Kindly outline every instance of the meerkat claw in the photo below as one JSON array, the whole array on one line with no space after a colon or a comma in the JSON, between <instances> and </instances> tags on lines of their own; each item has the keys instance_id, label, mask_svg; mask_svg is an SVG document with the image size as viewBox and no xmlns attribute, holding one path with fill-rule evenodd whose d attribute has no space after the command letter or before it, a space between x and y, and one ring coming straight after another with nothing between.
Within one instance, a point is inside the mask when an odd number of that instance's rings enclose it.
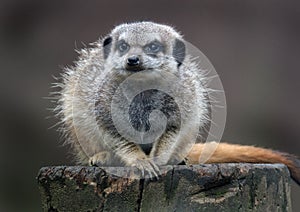
<instances>
[{"instance_id":1,"label":"meerkat claw","mask_svg":"<svg viewBox=\"0 0 300 212\"><path fill-rule=\"evenodd\" d=\"M135 164L132 166L134 166L139 170L141 174L141 178L154 178L159 179L160 171L158 167L153 161L149 160L137 160Z\"/></svg>"},{"instance_id":2,"label":"meerkat claw","mask_svg":"<svg viewBox=\"0 0 300 212\"><path fill-rule=\"evenodd\" d=\"M102 152L96 153L96 154L89 158L89 165L92 166L97 166L105 164L108 160L109 162L110 157L110 153L106 151L104 151Z\"/></svg>"}]
</instances>

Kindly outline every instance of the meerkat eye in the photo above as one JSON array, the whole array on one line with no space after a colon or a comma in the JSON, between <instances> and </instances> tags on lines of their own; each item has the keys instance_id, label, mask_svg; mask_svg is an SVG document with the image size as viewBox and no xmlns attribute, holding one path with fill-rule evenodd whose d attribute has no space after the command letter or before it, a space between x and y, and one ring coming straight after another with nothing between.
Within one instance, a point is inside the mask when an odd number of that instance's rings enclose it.
<instances>
[{"instance_id":1,"label":"meerkat eye","mask_svg":"<svg viewBox=\"0 0 300 212\"><path fill-rule=\"evenodd\" d=\"M149 54L157 53L162 50L162 45L160 43L156 42L153 42L149 44L144 47L145 52Z\"/></svg>"},{"instance_id":2,"label":"meerkat eye","mask_svg":"<svg viewBox=\"0 0 300 212\"><path fill-rule=\"evenodd\" d=\"M127 45L127 43L123 41L124 42L120 42L117 46L118 50L122 53L127 52L128 51L130 47L128 43Z\"/></svg>"}]
</instances>

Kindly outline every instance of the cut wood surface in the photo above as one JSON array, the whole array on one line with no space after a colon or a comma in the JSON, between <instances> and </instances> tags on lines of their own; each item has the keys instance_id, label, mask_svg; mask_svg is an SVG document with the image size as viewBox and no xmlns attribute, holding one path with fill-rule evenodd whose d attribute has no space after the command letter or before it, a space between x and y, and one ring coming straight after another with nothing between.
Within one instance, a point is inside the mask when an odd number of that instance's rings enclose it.
<instances>
[{"instance_id":1,"label":"cut wood surface","mask_svg":"<svg viewBox=\"0 0 300 212\"><path fill-rule=\"evenodd\" d=\"M166 170L158 180L144 179L134 179L112 175L112 170L125 174L132 172L133 168L127 167L104 167L66 166L44 167L40 169L37 179L41 195L42 205L44 211L291 211L290 188L290 178L288 170L283 164L207 164L203 165L186 166L184 165L162 167L162 170Z\"/></svg>"}]
</instances>

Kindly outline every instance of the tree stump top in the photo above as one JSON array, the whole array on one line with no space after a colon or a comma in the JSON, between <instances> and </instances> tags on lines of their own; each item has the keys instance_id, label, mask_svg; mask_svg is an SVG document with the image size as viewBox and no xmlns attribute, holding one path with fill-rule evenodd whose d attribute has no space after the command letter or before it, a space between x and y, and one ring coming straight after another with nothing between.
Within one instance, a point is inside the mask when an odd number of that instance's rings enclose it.
<instances>
[{"instance_id":1,"label":"tree stump top","mask_svg":"<svg viewBox=\"0 0 300 212\"><path fill-rule=\"evenodd\" d=\"M290 178L288 170L285 165L279 164L207 164L188 166L183 165L173 166L168 166L166 170L158 180L150 179L134 179L123 177L119 177L112 174L111 170L118 169L128 174L134 168L126 167L104 167L66 166L44 167L40 169L37 178L41 195L42 206L45 211L221 211L291 211L290 188Z\"/></svg>"}]
</instances>

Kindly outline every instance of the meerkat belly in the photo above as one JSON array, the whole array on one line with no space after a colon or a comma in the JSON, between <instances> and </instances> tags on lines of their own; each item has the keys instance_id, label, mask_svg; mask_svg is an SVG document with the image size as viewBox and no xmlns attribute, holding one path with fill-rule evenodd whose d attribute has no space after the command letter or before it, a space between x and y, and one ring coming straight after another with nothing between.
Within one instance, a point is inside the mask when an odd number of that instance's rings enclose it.
<instances>
[{"instance_id":1,"label":"meerkat belly","mask_svg":"<svg viewBox=\"0 0 300 212\"><path fill-rule=\"evenodd\" d=\"M176 133L180 128L181 120L179 108L175 101L172 97L165 93L156 89L151 89L138 93L129 104L129 108L123 108L120 115L128 114L129 119L128 123L138 136L134 138L133 142L139 145L146 154L150 153L154 143L165 133L173 132ZM102 127L113 136L125 136L115 127L115 123L113 121L111 113L111 107L108 105L106 100L100 99L96 104L96 114L99 127Z\"/></svg>"},{"instance_id":2,"label":"meerkat belly","mask_svg":"<svg viewBox=\"0 0 300 212\"><path fill-rule=\"evenodd\" d=\"M129 110L130 123L136 131L137 130L143 136L141 141L139 142L141 147L146 154L149 154L151 150L154 143L165 133L171 131L176 132L180 127L180 111L173 98L166 94L161 91L154 89L153 89L142 92L135 97L131 103Z\"/></svg>"}]
</instances>

